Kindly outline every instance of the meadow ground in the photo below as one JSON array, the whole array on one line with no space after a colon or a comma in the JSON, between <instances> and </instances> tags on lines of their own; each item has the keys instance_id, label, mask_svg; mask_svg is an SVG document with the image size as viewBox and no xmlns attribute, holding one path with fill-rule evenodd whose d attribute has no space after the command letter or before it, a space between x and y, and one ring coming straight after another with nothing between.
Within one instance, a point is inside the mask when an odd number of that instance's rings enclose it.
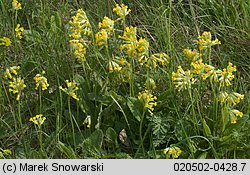
<instances>
[{"instance_id":1,"label":"meadow ground","mask_svg":"<svg viewBox=\"0 0 250 175\"><path fill-rule=\"evenodd\" d=\"M250 158L250 122L249 118L250 108L250 4L250 0L199 0L135 0L131 1L99 0L0 0L0 152L0 158L170 158Z\"/></svg>"}]
</instances>

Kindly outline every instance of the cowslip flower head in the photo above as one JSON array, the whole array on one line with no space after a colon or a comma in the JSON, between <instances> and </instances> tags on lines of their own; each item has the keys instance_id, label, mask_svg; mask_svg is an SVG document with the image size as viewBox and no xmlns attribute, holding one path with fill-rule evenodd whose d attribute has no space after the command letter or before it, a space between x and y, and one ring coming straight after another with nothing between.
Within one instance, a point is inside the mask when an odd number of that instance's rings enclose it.
<instances>
[{"instance_id":1,"label":"cowslip flower head","mask_svg":"<svg viewBox=\"0 0 250 175\"><path fill-rule=\"evenodd\" d=\"M175 73L174 71L172 74L172 80L175 85L175 88L178 89L179 92L184 89L184 90L187 89L191 89L191 85L195 83L196 79L193 78L193 75L190 70L184 71L181 66L178 66L177 72Z\"/></svg>"},{"instance_id":2,"label":"cowslip flower head","mask_svg":"<svg viewBox=\"0 0 250 175\"><path fill-rule=\"evenodd\" d=\"M7 47L11 45L12 42L11 42L10 38L6 37L2 37L1 39L0 37L0 47L2 45Z\"/></svg>"},{"instance_id":3,"label":"cowslip flower head","mask_svg":"<svg viewBox=\"0 0 250 175\"><path fill-rule=\"evenodd\" d=\"M13 66L11 67L6 69L5 74L4 72L4 77L5 79L9 79L12 80L13 78L13 76L17 76L18 74L18 70L20 70L20 66Z\"/></svg>"},{"instance_id":4,"label":"cowslip flower head","mask_svg":"<svg viewBox=\"0 0 250 175\"><path fill-rule=\"evenodd\" d=\"M129 7L123 4L118 5L117 3L115 8L113 8L113 12L117 14L119 17L117 20L125 20L125 18L129 13L131 10L127 8Z\"/></svg>"},{"instance_id":5,"label":"cowslip flower head","mask_svg":"<svg viewBox=\"0 0 250 175\"><path fill-rule=\"evenodd\" d=\"M19 101L20 99L21 93L24 89L26 86L24 83L24 80L19 77L18 78L14 77L12 80L12 81L9 82L9 92L13 92L13 94L17 94L16 100Z\"/></svg>"},{"instance_id":6,"label":"cowslip flower head","mask_svg":"<svg viewBox=\"0 0 250 175\"><path fill-rule=\"evenodd\" d=\"M237 105L240 101L244 99L244 95L240 94L236 92L234 92L228 93L224 91L225 92L220 92L219 97L218 95L218 100L222 103L226 103L231 106L233 106Z\"/></svg>"},{"instance_id":7,"label":"cowslip flower head","mask_svg":"<svg viewBox=\"0 0 250 175\"><path fill-rule=\"evenodd\" d=\"M205 63L204 72L202 75L203 80L207 80L205 79L210 78L210 81L213 82L219 82L219 76L220 76L222 71L220 69L216 70L218 69L214 69L216 68L210 65L206 64Z\"/></svg>"},{"instance_id":8,"label":"cowslip flower head","mask_svg":"<svg viewBox=\"0 0 250 175\"><path fill-rule=\"evenodd\" d=\"M109 73L118 72L119 72L123 69L122 68L118 63L114 61L110 61L108 65L108 69Z\"/></svg>"},{"instance_id":9,"label":"cowslip flower head","mask_svg":"<svg viewBox=\"0 0 250 175\"><path fill-rule=\"evenodd\" d=\"M76 92L78 89L76 82L74 80L71 82L68 80L64 81L66 82L66 86L68 86L66 88L62 88L62 86L59 87L60 91L61 90L71 97L77 100L78 102L79 100L79 99L76 94Z\"/></svg>"},{"instance_id":10,"label":"cowslip flower head","mask_svg":"<svg viewBox=\"0 0 250 175\"><path fill-rule=\"evenodd\" d=\"M148 90L144 90L144 91L139 93L138 98L138 99L142 101L144 105L144 109L149 109L151 113L153 110L154 112L154 107L157 106L157 102L155 102L157 99L157 97L152 95L152 93Z\"/></svg>"},{"instance_id":11,"label":"cowslip flower head","mask_svg":"<svg viewBox=\"0 0 250 175\"><path fill-rule=\"evenodd\" d=\"M169 147L168 147L163 150L163 154L165 154L167 158L173 157L171 158L175 159L177 158L181 155L182 151L179 147L175 146L171 146Z\"/></svg>"},{"instance_id":12,"label":"cowslip flower head","mask_svg":"<svg viewBox=\"0 0 250 175\"><path fill-rule=\"evenodd\" d=\"M82 9L78 9L77 14L74 16L73 16L71 21L69 22L71 26L70 29L74 35L75 33L77 37L78 35L79 37L79 39L82 34L85 36L90 36L92 32L91 26L87 16L84 10ZM71 34L70 37L72 36Z\"/></svg>"},{"instance_id":13,"label":"cowslip flower head","mask_svg":"<svg viewBox=\"0 0 250 175\"><path fill-rule=\"evenodd\" d=\"M111 19L106 16L104 17L102 22L99 22L98 27L100 30L102 29L106 30L108 34L111 34L113 32L114 28L114 20Z\"/></svg>"},{"instance_id":14,"label":"cowslip flower head","mask_svg":"<svg viewBox=\"0 0 250 175\"><path fill-rule=\"evenodd\" d=\"M137 52L137 42L136 31L137 31L136 27L130 26L131 27L126 27L124 30L123 36L117 36L122 39L123 44L120 47L121 50L124 50L125 49L129 58L131 58L135 56L136 56Z\"/></svg>"},{"instance_id":15,"label":"cowslip flower head","mask_svg":"<svg viewBox=\"0 0 250 175\"><path fill-rule=\"evenodd\" d=\"M202 50L203 50L209 47L219 44L221 44L221 43L218 39L212 40L212 37L210 32L202 32L204 33L200 36L198 36L198 40L196 40L196 42L199 46L199 49Z\"/></svg>"},{"instance_id":16,"label":"cowslip flower head","mask_svg":"<svg viewBox=\"0 0 250 175\"><path fill-rule=\"evenodd\" d=\"M183 52L184 56L190 60L194 62L195 61L197 61L201 54L199 54L199 53L196 49L192 50L187 48L188 49L184 49Z\"/></svg>"},{"instance_id":17,"label":"cowslip flower head","mask_svg":"<svg viewBox=\"0 0 250 175\"><path fill-rule=\"evenodd\" d=\"M228 68L224 68L220 75L219 82L220 82L220 86L222 87L226 86L230 86L231 85L231 81L232 81L234 77L233 72L236 72L236 66L233 66L233 65L230 61L227 67Z\"/></svg>"},{"instance_id":18,"label":"cowslip flower head","mask_svg":"<svg viewBox=\"0 0 250 175\"><path fill-rule=\"evenodd\" d=\"M102 29L102 30L97 33L96 33L95 37L96 41L96 45L99 46L107 45L108 34L106 30Z\"/></svg>"},{"instance_id":19,"label":"cowslip flower head","mask_svg":"<svg viewBox=\"0 0 250 175\"><path fill-rule=\"evenodd\" d=\"M13 0L12 3L12 8L15 10L21 10L22 8L21 3L16 0Z\"/></svg>"},{"instance_id":20,"label":"cowslip flower head","mask_svg":"<svg viewBox=\"0 0 250 175\"><path fill-rule=\"evenodd\" d=\"M235 124L237 121L237 117L242 117L243 115L243 113L236 109L233 109L229 111L229 118L232 124Z\"/></svg>"},{"instance_id":21,"label":"cowslip flower head","mask_svg":"<svg viewBox=\"0 0 250 175\"><path fill-rule=\"evenodd\" d=\"M41 86L43 91L47 89L49 86L48 81L47 83L47 78L43 76L40 74L36 74L36 77L35 75L34 79L36 83L36 85L35 89L38 90L38 87ZM44 75L44 72L43 73Z\"/></svg>"},{"instance_id":22,"label":"cowslip flower head","mask_svg":"<svg viewBox=\"0 0 250 175\"><path fill-rule=\"evenodd\" d=\"M70 43L71 48L73 51L75 56L80 62L84 62L85 60L86 50L86 46L85 48L84 43L82 39L73 39L69 41Z\"/></svg>"},{"instance_id":23,"label":"cowslip flower head","mask_svg":"<svg viewBox=\"0 0 250 175\"><path fill-rule=\"evenodd\" d=\"M146 39L140 38L139 41L136 42L136 46L138 61L140 64L141 65L142 65L147 62L149 53L149 43Z\"/></svg>"},{"instance_id":24,"label":"cowslip flower head","mask_svg":"<svg viewBox=\"0 0 250 175\"><path fill-rule=\"evenodd\" d=\"M192 73L196 74L201 75L205 67L205 64L204 64L202 59L199 59L199 60L192 62L191 61L191 66L194 68L190 71L192 71Z\"/></svg>"},{"instance_id":25,"label":"cowslip flower head","mask_svg":"<svg viewBox=\"0 0 250 175\"><path fill-rule=\"evenodd\" d=\"M32 122L39 127L43 124L46 119L47 118L42 116L44 115L40 114L38 115L34 116L36 117L31 117L29 121Z\"/></svg>"},{"instance_id":26,"label":"cowslip flower head","mask_svg":"<svg viewBox=\"0 0 250 175\"><path fill-rule=\"evenodd\" d=\"M15 29L16 35L17 38L22 39L22 33L24 30L24 28L19 26L21 25L19 24L18 23Z\"/></svg>"}]
</instances>

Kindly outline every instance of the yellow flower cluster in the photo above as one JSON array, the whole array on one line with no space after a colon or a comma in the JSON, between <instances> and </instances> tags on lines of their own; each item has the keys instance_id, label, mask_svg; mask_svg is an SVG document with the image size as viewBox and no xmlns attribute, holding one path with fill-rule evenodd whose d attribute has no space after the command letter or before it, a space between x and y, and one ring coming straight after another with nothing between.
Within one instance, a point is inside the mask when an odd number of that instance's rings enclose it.
<instances>
[{"instance_id":1,"label":"yellow flower cluster","mask_svg":"<svg viewBox=\"0 0 250 175\"><path fill-rule=\"evenodd\" d=\"M138 61L140 64L141 65L142 65L149 60L146 59L148 59L149 51L149 43L146 39L140 38L138 42L136 42L136 47L137 51Z\"/></svg>"},{"instance_id":2,"label":"yellow flower cluster","mask_svg":"<svg viewBox=\"0 0 250 175\"><path fill-rule=\"evenodd\" d=\"M155 70L158 65L162 66L166 66L164 65L169 64L170 60L170 57L165 53L158 53L151 55L150 59L147 61L146 66L147 67L153 67Z\"/></svg>"},{"instance_id":3,"label":"yellow flower cluster","mask_svg":"<svg viewBox=\"0 0 250 175\"><path fill-rule=\"evenodd\" d=\"M114 20L111 19L105 16L106 17L104 17L102 22L99 22L98 27L99 29L103 29L107 31L108 34L112 34L112 33L114 29Z\"/></svg>"},{"instance_id":4,"label":"yellow flower cluster","mask_svg":"<svg viewBox=\"0 0 250 175\"><path fill-rule=\"evenodd\" d=\"M24 28L19 26L21 25L19 24L18 23L15 29L16 35L17 38L22 39L22 33L24 30Z\"/></svg>"},{"instance_id":5,"label":"yellow flower cluster","mask_svg":"<svg viewBox=\"0 0 250 175\"><path fill-rule=\"evenodd\" d=\"M200 36L198 36L198 40L196 41L199 46L199 49L202 50L203 50L209 47L219 44L221 44L221 43L218 39L212 40L212 37L210 32L202 32L204 33Z\"/></svg>"},{"instance_id":6,"label":"yellow flower cluster","mask_svg":"<svg viewBox=\"0 0 250 175\"><path fill-rule=\"evenodd\" d=\"M177 72L175 73L174 71L172 74L172 80L175 85L175 87L179 90L177 91L181 91L182 89L186 90L184 89L191 89L191 85L195 83L196 79L193 78L193 75L190 70L184 71L181 66L178 66Z\"/></svg>"},{"instance_id":7,"label":"yellow flower cluster","mask_svg":"<svg viewBox=\"0 0 250 175\"><path fill-rule=\"evenodd\" d=\"M123 20L123 22L125 22L125 18L129 13L131 10L127 8L129 7L123 4L119 5L117 3L115 8L113 8L113 12L117 14L119 17L117 20Z\"/></svg>"},{"instance_id":8,"label":"yellow flower cluster","mask_svg":"<svg viewBox=\"0 0 250 175\"><path fill-rule=\"evenodd\" d=\"M205 80L210 77L210 81L213 82L219 82L219 75L221 75L221 71L220 69L216 70L215 67L211 66L212 65L205 64L204 71L206 71L202 74L203 80Z\"/></svg>"},{"instance_id":9,"label":"yellow flower cluster","mask_svg":"<svg viewBox=\"0 0 250 175\"><path fill-rule=\"evenodd\" d=\"M107 44L108 34L106 30L104 29L101 30L95 34L96 44L98 46L108 45Z\"/></svg>"},{"instance_id":10,"label":"yellow flower cluster","mask_svg":"<svg viewBox=\"0 0 250 175\"><path fill-rule=\"evenodd\" d=\"M216 68L208 64L204 64L201 58L198 60L194 62L191 62L190 66L191 65L192 67L191 72L194 74L201 75L204 81L205 80L208 78L209 78L211 82L215 82L215 83L219 82L220 83L220 87L229 86L231 85L231 81L232 81L234 77L233 72L236 72L236 66L233 66L233 64L229 62L227 68L224 68L222 72L220 69L214 69Z\"/></svg>"},{"instance_id":11,"label":"yellow flower cluster","mask_svg":"<svg viewBox=\"0 0 250 175\"><path fill-rule=\"evenodd\" d=\"M114 29L114 21L109 18L105 16L102 22L99 22L98 28L99 26L100 31L96 33L95 37L96 41L96 45L99 46L107 45L107 40L110 35L111 37Z\"/></svg>"},{"instance_id":12,"label":"yellow flower cluster","mask_svg":"<svg viewBox=\"0 0 250 175\"><path fill-rule=\"evenodd\" d=\"M13 94L17 94L17 96L16 100L19 101L20 99L21 93L26 86L24 83L24 80L19 77L15 78L17 77L13 77L12 79L13 80L9 82L9 92L13 92Z\"/></svg>"},{"instance_id":13,"label":"yellow flower cluster","mask_svg":"<svg viewBox=\"0 0 250 175\"><path fill-rule=\"evenodd\" d=\"M240 94L236 92L232 92L228 94L227 92L220 92L219 99L220 102L222 103L226 103L230 105L230 106L234 106L238 104L240 101L244 99L244 95Z\"/></svg>"},{"instance_id":14,"label":"yellow flower cluster","mask_svg":"<svg viewBox=\"0 0 250 175\"><path fill-rule=\"evenodd\" d=\"M192 73L200 75L200 73L201 75L204 69L205 65L206 64L204 64L202 59L200 59L194 62L191 62L191 66L194 68L191 70Z\"/></svg>"},{"instance_id":15,"label":"yellow flower cluster","mask_svg":"<svg viewBox=\"0 0 250 175\"><path fill-rule=\"evenodd\" d=\"M171 158L175 159L177 158L181 155L182 151L179 147L175 146L173 146L165 148L163 152L166 156L168 158L173 157Z\"/></svg>"},{"instance_id":16,"label":"yellow flower cluster","mask_svg":"<svg viewBox=\"0 0 250 175\"><path fill-rule=\"evenodd\" d=\"M21 10L22 8L21 3L16 0L13 0L12 2L12 6L14 10Z\"/></svg>"},{"instance_id":17,"label":"yellow flower cluster","mask_svg":"<svg viewBox=\"0 0 250 175\"><path fill-rule=\"evenodd\" d=\"M152 95L152 94L149 90L145 90L145 91L139 93L138 98L140 100L143 102L145 110L146 109L150 109L148 110L153 111L155 106L157 105L157 102L154 101L157 100L157 97Z\"/></svg>"},{"instance_id":18,"label":"yellow flower cluster","mask_svg":"<svg viewBox=\"0 0 250 175\"><path fill-rule=\"evenodd\" d=\"M91 35L92 31L91 26L87 17L86 13L81 9L79 9L76 15L71 18L73 19L69 22L70 26L71 24L70 29L72 33L68 36L72 39L70 41L71 47L74 52L75 57L80 61L83 62L85 61L86 50L88 45L89 39L87 38Z\"/></svg>"},{"instance_id":19,"label":"yellow flower cluster","mask_svg":"<svg viewBox=\"0 0 250 175\"><path fill-rule=\"evenodd\" d=\"M110 61L108 65L108 71L111 73L115 72L119 72L123 69L122 68L119 64L114 61Z\"/></svg>"},{"instance_id":20,"label":"yellow flower cluster","mask_svg":"<svg viewBox=\"0 0 250 175\"><path fill-rule=\"evenodd\" d=\"M184 49L183 52L184 56L190 60L195 61L201 56L201 53L200 55L196 49L193 50L189 49Z\"/></svg>"},{"instance_id":21,"label":"yellow flower cluster","mask_svg":"<svg viewBox=\"0 0 250 175\"><path fill-rule=\"evenodd\" d=\"M240 117L244 116L243 115L243 113L235 109L233 109L229 111L229 117L232 124L235 124L237 120L238 115Z\"/></svg>"},{"instance_id":22,"label":"yellow flower cluster","mask_svg":"<svg viewBox=\"0 0 250 175\"><path fill-rule=\"evenodd\" d=\"M219 96L218 97L218 101L220 101L222 105L225 104L226 104L226 109L228 112L229 118L232 124L236 123L237 119L237 116L242 117L243 115L244 114L236 109L234 109L232 108L240 102L240 101L244 99L244 95L240 94L236 92L227 93L225 90L224 92L220 92Z\"/></svg>"},{"instance_id":23,"label":"yellow flower cluster","mask_svg":"<svg viewBox=\"0 0 250 175\"><path fill-rule=\"evenodd\" d=\"M70 96L78 101L79 99L76 94L75 92L79 89L78 88L76 82L74 80L71 82L68 80L66 80L66 84L67 86L66 88L62 88L62 86L59 87L59 89L66 93L66 94Z\"/></svg>"},{"instance_id":24,"label":"yellow flower cluster","mask_svg":"<svg viewBox=\"0 0 250 175\"><path fill-rule=\"evenodd\" d=\"M40 127L44 122L46 119L47 118L42 116L44 115L40 114L38 115L34 116L36 117L31 117L29 121L32 122Z\"/></svg>"},{"instance_id":25,"label":"yellow flower cluster","mask_svg":"<svg viewBox=\"0 0 250 175\"><path fill-rule=\"evenodd\" d=\"M11 67L6 69L5 73L4 74L4 78L9 79L13 79L13 76L16 76L18 74L18 70L20 70L20 66L13 66Z\"/></svg>"},{"instance_id":26,"label":"yellow flower cluster","mask_svg":"<svg viewBox=\"0 0 250 175\"><path fill-rule=\"evenodd\" d=\"M20 66L13 66L11 67L6 69L5 73L4 74L4 78L9 80L9 92L13 92L13 94L17 94L16 100L19 101L20 99L21 93L26 86L24 83L24 80L19 77L18 76L18 70L20 70Z\"/></svg>"},{"instance_id":27,"label":"yellow flower cluster","mask_svg":"<svg viewBox=\"0 0 250 175\"><path fill-rule=\"evenodd\" d=\"M38 87L41 86L43 91L47 89L49 86L49 84L47 82L47 78L43 76L40 74L36 74L36 77L35 75L34 79L36 83L36 85L35 89L38 90ZM44 72L43 73L44 75Z\"/></svg>"},{"instance_id":28,"label":"yellow flower cluster","mask_svg":"<svg viewBox=\"0 0 250 175\"><path fill-rule=\"evenodd\" d=\"M11 45L12 42L11 42L10 38L6 37L4 37L0 38L1 43L0 41L0 47L2 45L7 47Z\"/></svg>"},{"instance_id":29,"label":"yellow flower cluster","mask_svg":"<svg viewBox=\"0 0 250 175\"><path fill-rule=\"evenodd\" d=\"M136 29L136 27L130 26L131 27L126 27L124 30L123 36L119 36L123 41L123 45L120 46L120 48L121 50L126 49L127 53L129 58L131 58L135 56L137 52L136 53L137 46L136 48L137 44Z\"/></svg>"},{"instance_id":30,"label":"yellow flower cluster","mask_svg":"<svg viewBox=\"0 0 250 175\"><path fill-rule=\"evenodd\" d=\"M233 66L233 64L229 62L229 63L227 67L226 69L225 67L221 73L221 77L219 78L220 84L222 87L225 86L230 86L231 84L230 80L231 81L232 81L234 77L233 72L236 72L236 66Z\"/></svg>"}]
</instances>

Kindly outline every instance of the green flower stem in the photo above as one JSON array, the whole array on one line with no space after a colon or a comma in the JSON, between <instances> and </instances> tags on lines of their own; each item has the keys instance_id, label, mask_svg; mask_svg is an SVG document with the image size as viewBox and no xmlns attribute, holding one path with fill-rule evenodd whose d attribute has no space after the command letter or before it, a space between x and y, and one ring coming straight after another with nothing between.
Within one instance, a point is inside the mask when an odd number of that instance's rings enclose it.
<instances>
[{"instance_id":1,"label":"green flower stem","mask_svg":"<svg viewBox=\"0 0 250 175\"><path fill-rule=\"evenodd\" d=\"M41 115L42 111L42 99L41 99L42 97L42 93L41 86L39 86L39 112Z\"/></svg>"},{"instance_id":2,"label":"green flower stem","mask_svg":"<svg viewBox=\"0 0 250 175\"><path fill-rule=\"evenodd\" d=\"M19 99L18 102L18 121L20 125L22 132L23 135L23 128L22 124L21 111L21 103Z\"/></svg>"},{"instance_id":3,"label":"green flower stem","mask_svg":"<svg viewBox=\"0 0 250 175\"><path fill-rule=\"evenodd\" d=\"M191 102L192 114L193 119L194 127L196 130L199 135L199 130L198 123L195 112L194 105L194 101L192 95L191 89L189 88L188 87L188 91L190 98Z\"/></svg>"},{"instance_id":4,"label":"green flower stem","mask_svg":"<svg viewBox=\"0 0 250 175\"><path fill-rule=\"evenodd\" d=\"M141 145L142 146L142 150L144 157L145 155L145 153L143 143L142 131L144 118L145 116L145 112L146 112L144 108L143 112L140 123L139 133L140 135L140 144L139 149Z\"/></svg>"},{"instance_id":5,"label":"green flower stem","mask_svg":"<svg viewBox=\"0 0 250 175\"><path fill-rule=\"evenodd\" d=\"M130 78L129 76L130 91L130 96L133 97L134 97L134 89L133 84L134 84L133 69L133 60L134 59L130 58L130 74L129 72L130 76L129 74Z\"/></svg>"},{"instance_id":6,"label":"green flower stem","mask_svg":"<svg viewBox=\"0 0 250 175\"><path fill-rule=\"evenodd\" d=\"M42 125L38 126L39 131L37 132L39 132L38 137L40 148L41 152L43 153L44 152L43 148L42 135L42 131L41 126Z\"/></svg>"},{"instance_id":7,"label":"green flower stem","mask_svg":"<svg viewBox=\"0 0 250 175\"><path fill-rule=\"evenodd\" d=\"M68 107L69 113L71 124L73 136L73 142L75 151L76 149L76 142L75 137L74 124L72 115L71 110L70 100L70 96L68 96Z\"/></svg>"}]
</instances>

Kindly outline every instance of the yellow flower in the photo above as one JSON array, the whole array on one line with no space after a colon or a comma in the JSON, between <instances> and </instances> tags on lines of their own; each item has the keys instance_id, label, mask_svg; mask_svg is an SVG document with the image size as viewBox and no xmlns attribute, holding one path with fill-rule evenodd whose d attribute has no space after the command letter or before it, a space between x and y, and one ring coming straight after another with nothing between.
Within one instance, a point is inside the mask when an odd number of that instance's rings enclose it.
<instances>
[{"instance_id":1,"label":"yellow flower","mask_svg":"<svg viewBox=\"0 0 250 175\"><path fill-rule=\"evenodd\" d=\"M119 66L119 64L114 61L110 61L108 65L108 71L111 73L116 72L120 72L122 69L123 68Z\"/></svg>"},{"instance_id":2,"label":"yellow flower","mask_svg":"<svg viewBox=\"0 0 250 175\"><path fill-rule=\"evenodd\" d=\"M157 97L152 95L151 91L150 93L149 90L145 90L145 91L139 93L138 98L140 100L143 102L144 106L145 109L149 109L150 111L150 112L154 110L154 107L158 104L154 101L157 100Z\"/></svg>"},{"instance_id":3,"label":"yellow flower","mask_svg":"<svg viewBox=\"0 0 250 175\"><path fill-rule=\"evenodd\" d=\"M102 29L102 30L97 33L96 33L95 37L96 41L96 45L98 46L107 45L107 43L108 35L106 30Z\"/></svg>"},{"instance_id":4,"label":"yellow flower","mask_svg":"<svg viewBox=\"0 0 250 175\"><path fill-rule=\"evenodd\" d=\"M79 89L78 88L76 82L74 80L71 82L68 80L66 80L66 84L67 86L66 88L62 88L62 86L59 87L59 89L63 91L70 96L78 101L79 99L76 94L75 92Z\"/></svg>"},{"instance_id":5,"label":"yellow flower","mask_svg":"<svg viewBox=\"0 0 250 175\"><path fill-rule=\"evenodd\" d=\"M71 38L70 43L70 45L72 49L74 52L75 57L81 62L84 62L85 60L86 51L90 42L89 36L90 38L92 31L91 26L87 17L86 13L81 9L79 9L76 15L72 17L72 20L68 23L72 26L70 26L70 30L72 33L68 36Z\"/></svg>"},{"instance_id":6,"label":"yellow flower","mask_svg":"<svg viewBox=\"0 0 250 175\"><path fill-rule=\"evenodd\" d=\"M189 49L185 49L184 48L183 53L187 59L188 58L190 60L194 61L193 62L197 60L198 59L200 55L196 49L193 50Z\"/></svg>"},{"instance_id":7,"label":"yellow flower","mask_svg":"<svg viewBox=\"0 0 250 175\"><path fill-rule=\"evenodd\" d=\"M112 20L109 18L105 16L106 17L104 17L102 22L99 22L98 28L101 29L102 29L106 30L108 34L112 34L111 33L114 29L114 20Z\"/></svg>"},{"instance_id":8,"label":"yellow flower","mask_svg":"<svg viewBox=\"0 0 250 175\"><path fill-rule=\"evenodd\" d=\"M238 115L240 117L244 116L243 115L243 113L235 109L233 109L229 111L229 117L232 124L235 124L237 120Z\"/></svg>"},{"instance_id":9,"label":"yellow flower","mask_svg":"<svg viewBox=\"0 0 250 175\"><path fill-rule=\"evenodd\" d=\"M183 89L191 89L191 85L195 83L196 79L193 78L193 75L190 70L184 71L181 66L178 66L177 72L175 73L174 71L172 74L172 80L175 85L175 88L177 88L179 92L180 91Z\"/></svg>"},{"instance_id":10,"label":"yellow flower","mask_svg":"<svg viewBox=\"0 0 250 175\"><path fill-rule=\"evenodd\" d=\"M163 150L163 154L165 154L167 158L168 158L172 157L173 159L177 158L181 155L182 151L179 147L175 146L172 146L168 147Z\"/></svg>"},{"instance_id":11,"label":"yellow flower","mask_svg":"<svg viewBox=\"0 0 250 175\"><path fill-rule=\"evenodd\" d=\"M91 126L91 116L88 115L85 119L83 123L85 125L86 125L87 128L90 128Z\"/></svg>"},{"instance_id":12,"label":"yellow flower","mask_svg":"<svg viewBox=\"0 0 250 175\"><path fill-rule=\"evenodd\" d=\"M20 70L20 66L13 66L11 67L6 69L5 73L4 74L4 78L9 79L13 79L13 76L16 76L18 73L19 68Z\"/></svg>"},{"instance_id":13,"label":"yellow flower","mask_svg":"<svg viewBox=\"0 0 250 175\"><path fill-rule=\"evenodd\" d=\"M47 118L42 116L44 115L40 114L38 115L34 116L36 117L31 117L29 121L32 122L40 127L44 122L46 119Z\"/></svg>"},{"instance_id":14,"label":"yellow flower","mask_svg":"<svg viewBox=\"0 0 250 175\"><path fill-rule=\"evenodd\" d=\"M15 78L11 79L13 80L9 82L9 92L13 92L13 94L17 94L17 96L16 100L19 101L20 99L21 94L22 90L27 86L24 84L24 80L19 77L17 78L13 77Z\"/></svg>"},{"instance_id":15,"label":"yellow flower","mask_svg":"<svg viewBox=\"0 0 250 175\"><path fill-rule=\"evenodd\" d=\"M222 87L226 86L230 86L231 85L231 81L232 81L234 77L233 72L236 72L236 66L233 66L233 64L229 62L228 66L226 67L228 68L224 68L220 75L219 82L220 80L220 86Z\"/></svg>"},{"instance_id":16,"label":"yellow flower","mask_svg":"<svg viewBox=\"0 0 250 175\"><path fill-rule=\"evenodd\" d=\"M125 20L125 18L129 13L131 10L127 8L129 7L123 4L119 5L117 3L115 8L113 8L113 12L117 14L120 18L117 20L122 19L120 20Z\"/></svg>"},{"instance_id":17,"label":"yellow flower","mask_svg":"<svg viewBox=\"0 0 250 175\"><path fill-rule=\"evenodd\" d=\"M202 32L204 33L200 36L198 36L198 40L196 41L199 46L199 49L202 50L206 48L210 47L214 45L221 44L221 43L218 39L212 40L212 37L210 32Z\"/></svg>"},{"instance_id":18,"label":"yellow flower","mask_svg":"<svg viewBox=\"0 0 250 175\"><path fill-rule=\"evenodd\" d=\"M164 65L169 64L170 60L170 57L165 53L155 53L157 54L153 54L150 58L151 58L147 63L147 67L151 66L151 64L154 68L155 70L158 64L162 66L166 66Z\"/></svg>"},{"instance_id":19,"label":"yellow flower","mask_svg":"<svg viewBox=\"0 0 250 175\"><path fill-rule=\"evenodd\" d=\"M22 9L21 2L20 4L17 0L13 0L12 2L12 6L14 10L21 10Z\"/></svg>"},{"instance_id":20,"label":"yellow flower","mask_svg":"<svg viewBox=\"0 0 250 175\"><path fill-rule=\"evenodd\" d=\"M136 55L137 51L136 52L137 46L137 42L136 31L136 27L129 26L131 27L126 27L124 31L123 36L118 36L123 40L123 44L120 47L121 50L125 49L127 52L129 58L131 58Z\"/></svg>"},{"instance_id":21,"label":"yellow flower","mask_svg":"<svg viewBox=\"0 0 250 175\"><path fill-rule=\"evenodd\" d=\"M146 39L140 38L138 42L136 42L136 47L137 51L138 61L140 64L141 65L142 65L146 62L147 62L149 51L149 43Z\"/></svg>"},{"instance_id":22,"label":"yellow flower","mask_svg":"<svg viewBox=\"0 0 250 175\"><path fill-rule=\"evenodd\" d=\"M72 17L72 19L69 23L71 24L70 31L71 29L72 33L79 37L78 39L80 38L81 34L85 35L86 36L90 36L92 32L91 26L87 17L86 13L82 9L78 9L77 13L76 15Z\"/></svg>"},{"instance_id":23,"label":"yellow flower","mask_svg":"<svg viewBox=\"0 0 250 175\"><path fill-rule=\"evenodd\" d=\"M201 75L205 67L205 65L202 61L202 59L200 59L196 61L191 63L191 65L193 68L191 71L192 73L200 75L200 73Z\"/></svg>"},{"instance_id":24,"label":"yellow flower","mask_svg":"<svg viewBox=\"0 0 250 175\"><path fill-rule=\"evenodd\" d=\"M22 33L24 30L24 28L19 26L21 25L19 24L18 23L15 29L16 35L17 38L22 39Z\"/></svg>"},{"instance_id":25,"label":"yellow flower","mask_svg":"<svg viewBox=\"0 0 250 175\"><path fill-rule=\"evenodd\" d=\"M10 38L6 37L2 37L4 38L0 38L1 43L0 44L1 45L7 46L7 47L11 45L12 42L11 42Z\"/></svg>"},{"instance_id":26,"label":"yellow flower","mask_svg":"<svg viewBox=\"0 0 250 175\"><path fill-rule=\"evenodd\" d=\"M220 76L222 71L220 69L216 70L215 67L211 66L212 65L205 64L204 71L207 72L202 74L203 80L206 80L209 76L210 78L210 80L214 82L219 82L219 76Z\"/></svg>"},{"instance_id":27,"label":"yellow flower","mask_svg":"<svg viewBox=\"0 0 250 175\"><path fill-rule=\"evenodd\" d=\"M48 86L49 88L49 84L47 82L47 78L43 76L40 74L36 74L36 77L35 75L34 79L36 83L36 85L35 89L38 90L38 87L41 86L42 86L42 89L43 91L47 89Z\"/></svg>"},{"instance_id":28,"label":"yellow flower","mask_svg":"<svg viewBox=\"0 0 250 175\"><path fill-rule=\"evenodd\" d=\"M240 94L236 92L229 93L229 94L226 92L220 92L218 99L221 103L226 103L230 105L230 106L234 106L238 104L240 101L244 99L244 95Z\"/></svg>"},{"instance_id":29,"label":"yellow flower","mask_svg":"<svg viewBox=\"0 0 250 175\"><path fill-rule=\"evenodd\" d=\"M73 39L69 41L70 43L70 45L72 49L74 52L75 57L81 62L84 62L85 60L86 51L86 47L84 47L83 42L83 41L81 38L80 40L76 39Z\"/></svg>"}]
</instances>

